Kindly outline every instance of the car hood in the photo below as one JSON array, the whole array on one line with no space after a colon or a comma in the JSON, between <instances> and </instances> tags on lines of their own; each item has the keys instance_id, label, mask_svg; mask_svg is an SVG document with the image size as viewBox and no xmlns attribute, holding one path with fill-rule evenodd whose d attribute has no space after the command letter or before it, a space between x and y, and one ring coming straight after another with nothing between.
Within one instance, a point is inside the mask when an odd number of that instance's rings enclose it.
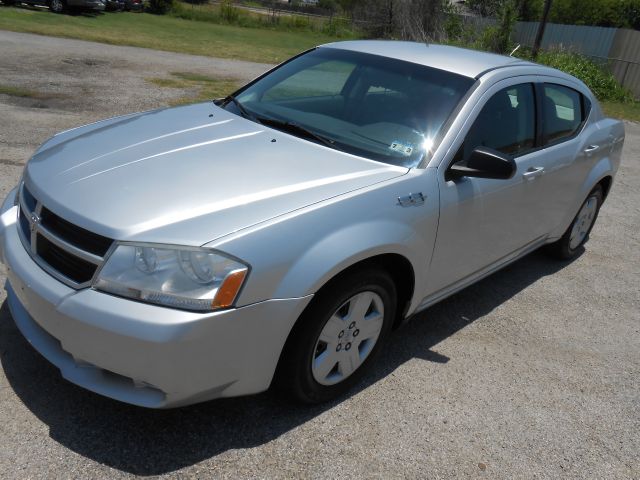
<instances>
[{"instance_id":1,"label":"car hood","mask_svg":"<svg viewBox=\"0 0 640 480\"><path fill-rule=\"evenodd\" d=\"M200 245L235 231L332 197L402 175L408 169L386 165L334 150L260 125L230 113L209 102L115 118L58 134L44 144L26 165L25 180L32 193L50 210L62 217L87 229L115 239Z\"/></svg>"}]
</instances>

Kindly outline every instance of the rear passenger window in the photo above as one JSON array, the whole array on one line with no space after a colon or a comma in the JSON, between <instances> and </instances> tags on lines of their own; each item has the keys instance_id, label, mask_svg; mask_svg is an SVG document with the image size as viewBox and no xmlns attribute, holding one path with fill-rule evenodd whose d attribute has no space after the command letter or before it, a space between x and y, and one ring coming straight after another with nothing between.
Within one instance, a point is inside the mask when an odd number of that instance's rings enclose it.
<instances>
[{"instance_id":1,"label":"rear passenger window","mask_svg":"<svg viewBox=\"0 0 640 480\"><path fill-rule=\"evenodd\" d=\"M543 115L542 122L544 134L545 145L551 144L573 136L581 127L586 117L586 104L581 94L570 88L559 85L551 84L543 84Z\"/></svg>"},{"instance_id":2,"label":"rear passenger window","mask_svg":"<svg viewBox=\"0 0 640 480\"><path fill-rule=\"evenodd\" d=\"M535 139L535 106L533 90L533 85L528 83L509 87L498 92L487 102L478 116L466 137L462 147L463 151L458 153L457 157L462 156L466 159L475 148L482 146L491 148L505 154L516 156L524 154L533 148Z\"/></svg>"}]
</instances>

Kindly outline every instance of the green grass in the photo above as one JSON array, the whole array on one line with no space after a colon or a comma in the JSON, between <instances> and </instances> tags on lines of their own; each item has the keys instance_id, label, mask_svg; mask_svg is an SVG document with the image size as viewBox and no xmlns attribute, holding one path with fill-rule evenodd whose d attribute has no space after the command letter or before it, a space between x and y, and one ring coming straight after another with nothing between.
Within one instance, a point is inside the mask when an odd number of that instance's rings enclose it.
<instances>
[{"instance_id":1,"label":"green grass","mask_svg":"<svg viewBox=\"0 0 640 480\"><path fill-rule=\"evenodd\" d=\"M315 17L302 15L271 15L249 11L229 3L214 4L204 3L197 5L175 0L172 9L167 15L177 18L244 27L266 29L278 31L302 31L316 33L322 33L333 37L350 39L359 36L348 19L342 18Z\"/></svg>"},{"instance_id":2,"label":"green grass","mask_svg":"<svg viewBox=\"0 0 640 480\"><path fill-rule=\"evenodd\" d=\"M0 94L2 94L16 97L31 98L41 98L41 93L19 87L7 85L0 84Z\"/></svg>"},{"instance_id":3,"label":"green grass","mask_svg":"<svg viewBox=\"0 0 640 480\"><path fill-rule=\"evenodd\" d=\"M95 16L81 15L54 15L49 12L23 8L0 7L0 29L87 40L117 45L128 45L182 53L188 53L223 58L229 58L268 63L277 63L315 45L334 41L335 37L316 32L300 31L280 31L263 28L249 28L188 20L166 16L130 13L104 14Z\"/></svg>"},{"instance_id":4,"label":"green grass","mask_svg":"<svg viewBox=\"0 0 640 480\"><path fill-rule=\"evenodd\" d=\"M171 102L172 105L178 105L203 101L224 97L236 90L242 84L238 80L231 78L215 78L195 73L185 72L172 72L170 78L162 77L147 78L145 80L159 87L164 88L196 89L196 94L182 97L175 101Z\"/></svg>"},{"instance_id":5,"label":"green grass","mask_svg":"<svg viewBox=\"0 0 640 480\"><path fill-rule=\"evenodd\" d=\"M618 102L604 101L600 103L606 115L610 117L634 121L635 122L640 122L640 102L637 101L633 102Z\"/></svg>"}]
</instances>

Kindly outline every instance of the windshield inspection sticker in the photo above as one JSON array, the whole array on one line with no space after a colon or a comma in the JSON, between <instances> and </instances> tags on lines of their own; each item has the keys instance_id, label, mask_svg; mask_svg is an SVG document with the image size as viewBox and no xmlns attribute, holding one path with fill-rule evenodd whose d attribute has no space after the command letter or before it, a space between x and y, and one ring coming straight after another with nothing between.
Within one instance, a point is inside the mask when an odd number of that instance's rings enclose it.
<instances>
[{"instance_id":1,"label":"windshield inspection sticker","mask_svg":"<svg viewBox=\"0 0 640 480\"><path fill-rule=\"evenodd\" d=\"M414 149L413 145L409 144L405 144L399 141L395 140L394 140L389 147L389 149L402 154L402 155L407 156L411 155Z\"/></svg>"}]
</instances>

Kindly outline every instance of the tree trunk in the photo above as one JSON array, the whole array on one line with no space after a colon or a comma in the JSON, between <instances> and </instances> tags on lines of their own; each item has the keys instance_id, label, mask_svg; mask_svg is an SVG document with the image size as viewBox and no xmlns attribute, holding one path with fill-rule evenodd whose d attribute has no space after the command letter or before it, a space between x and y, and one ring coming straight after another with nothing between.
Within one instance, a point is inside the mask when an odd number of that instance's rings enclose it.
<instances>
[{"instance_id":1,"label":"tree trunk","mask_svg":"<svg viewBox=\"0 0 640 480\"><path fill-rule=\"evenodd\" d=\"M539 24L538 30L535 39L532 51L532 58L535 60L538 54L541 45L549 14L551 6L552 0L545 0L542 18Z\"/></svg>"}]
</instances>

